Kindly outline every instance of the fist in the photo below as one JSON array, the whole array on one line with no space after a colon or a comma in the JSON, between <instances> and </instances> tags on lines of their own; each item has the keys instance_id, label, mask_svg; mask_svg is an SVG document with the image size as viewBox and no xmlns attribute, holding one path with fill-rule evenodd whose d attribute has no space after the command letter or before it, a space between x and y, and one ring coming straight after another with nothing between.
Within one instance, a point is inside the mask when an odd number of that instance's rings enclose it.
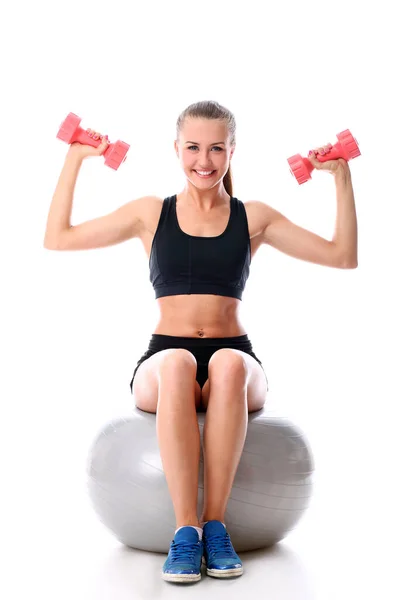
<instances>
[{"instance_id":1,"label":"fist","mask_svg":"<svg viewBox=\"0 0 400 600\"><path fill-rule=\"evenodd\" d=\"M96 147L86 144L82 144L78 142L75 142L70 145L69 153L73 154L77 156L82 159L84 159L90 156L102 156L110 143L107 136L105 136L91 129L86 129L86 132L90 138L91 138L95 141L101 139L101 143Z\"/></svg>"},{"instance_id":2,"label":"fist","mask_svg":"<svg viewBox=\"0 0 400 600\"><path fill-rule=\"evenodd\" d=\"M332 148L332 144L328 143L327 145L310 150L307 158L311 163L315 169L319 170L323 170L328 172L334 174L341 168L347 166L347 162L341 158L332 160L328 160L324 162L318 161L318 155L322 157L329 153Z\"/></svg>"}]
</instances>

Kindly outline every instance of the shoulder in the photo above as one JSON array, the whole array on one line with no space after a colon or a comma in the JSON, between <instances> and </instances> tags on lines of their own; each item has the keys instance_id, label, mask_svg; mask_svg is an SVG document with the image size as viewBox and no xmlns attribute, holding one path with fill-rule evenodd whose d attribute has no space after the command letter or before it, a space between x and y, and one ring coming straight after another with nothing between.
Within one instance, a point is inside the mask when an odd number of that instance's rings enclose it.
<instances>
[{"instance_id":1,"label":"shoulder","mask_svg":"<svg viewBox=\"0 0 400 600\"><path fill-rule=\"evenodd\" d=\"M138 204L138 208L140 215L140 220L144 229L150 231L155 231L160 217L164 201L164 199L160 197L156 196L144 196L139 199Z\"/></svg>"},{"instance_id":2,"label":"shoulder","mask_svg":"<svg viewBox=\"0 0 400 600\"><path fill-rule=\"evenodd\" d=\"M251 237L263 234L266 229L276 216L280 214L280 213L264 202L256 200L248 200L250 201L243 202L247 215Z\"/></svg>"},{"instance_id":3,"label":"shoulder","mask_svg":"<svg viewBox=\"0 0 400 600\"><path fill-rule=\"evenodd\" d=\"M164 200L163 198L156 196L151 195L140 198L141 209L144 219L148 215L157 210L161 210Z\"/></svg>"}]
</instances>

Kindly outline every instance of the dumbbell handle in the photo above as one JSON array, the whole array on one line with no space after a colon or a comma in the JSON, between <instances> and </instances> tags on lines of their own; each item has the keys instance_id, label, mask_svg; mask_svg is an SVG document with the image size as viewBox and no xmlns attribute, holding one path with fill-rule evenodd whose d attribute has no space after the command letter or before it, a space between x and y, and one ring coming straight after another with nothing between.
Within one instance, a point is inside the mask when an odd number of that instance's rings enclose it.
<instances>
[{"instance_id":1,"label":"dumbbell handle","mask_svg":"<svg viewBox=\"0 0 400 600\"><path fill-rule=\"evenodd\" d=\"M332 147L329 152L325 153L324 155L318 154L316 157L318 161L323 163L331 160L335 160L341 158L345 159L346 161L350 161L350 155L345 146L343 146L340 142L336 142Z\"/></svg>"},{"instance_id":2,"label":"dumbbell handle","mask_svg":"<svg viewBox=\"0 0 400 600\"><path fill-rule=\"evenodd\" d=\"M72 138L71 143L77 142L84 145L88 145L97 148L102 143L102 139L96 140L89 136L89 135L82 127L78 127ZM113 143L109 143L104 152L102 153L105 159L107 159L113 150L113 147L116 145Z\"/></svg>"},{"instance_id":3,"label":"dumbbell handle","mask_svg":"<svg viewBox=\"0 0 400 600\"><path fill-rule=\"evenodd\" d=\"M95 140L91 137L89 135L83 128L79 127L78 127L71 140L70 144L77 142L84 145L89 145L96 148L102 143L102 139L96 140Z\"/></svg>"}]
</instances>

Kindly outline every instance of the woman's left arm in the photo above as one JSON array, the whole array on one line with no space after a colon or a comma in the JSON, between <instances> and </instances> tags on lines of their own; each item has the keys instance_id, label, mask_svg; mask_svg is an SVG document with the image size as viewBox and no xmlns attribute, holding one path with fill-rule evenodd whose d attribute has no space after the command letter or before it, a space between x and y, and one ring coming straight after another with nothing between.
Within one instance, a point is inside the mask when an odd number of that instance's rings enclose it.
<instances>
[{"instance_id":1,"label":"woman's left arm","mask_svg":"<svg viewBox=\"0 0 400 600\"><path fill-rule=\"evenodd\" d=\"M327 170L334 178L336 189L337 213L334 233L331 241L293 223L282 214L269 206L260 202L256 202L255 210L258 215L258 223L262 231L262 242L268 244L282 252L298 259L336 268L352 269L358 267L357 236L357 221L353 188L350 170L347 162L342 159L334 160L323 163L318 161L316 157L317 151L307 157L317 170ZM329 150L327 145L324 149Z\"/></svg>"}]
</instances>

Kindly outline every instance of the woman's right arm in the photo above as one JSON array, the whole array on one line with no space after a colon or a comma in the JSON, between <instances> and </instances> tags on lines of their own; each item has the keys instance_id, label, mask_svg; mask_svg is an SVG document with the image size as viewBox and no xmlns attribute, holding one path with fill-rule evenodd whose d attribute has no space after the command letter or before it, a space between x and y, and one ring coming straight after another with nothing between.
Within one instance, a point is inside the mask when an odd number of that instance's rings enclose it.
<instances>
[{"instance_id":1,"label":"woman's right arm","mask_svg":"<svg viewBox=\"0 0 400 600\"><path fill-rule=\"evenodd\" d=\"M154 197L144 197L131 201L109 214L83 223L75 226L71 225L70 220L72 209L74 190L83 159L77 146L71 146L66 156L65 162L57 184L50 208L47 223L44 241L44 248L52 250L78 250L99 248L117 244L140 235L141 229L148 205Z\"/></svg>"}]
</instances>

